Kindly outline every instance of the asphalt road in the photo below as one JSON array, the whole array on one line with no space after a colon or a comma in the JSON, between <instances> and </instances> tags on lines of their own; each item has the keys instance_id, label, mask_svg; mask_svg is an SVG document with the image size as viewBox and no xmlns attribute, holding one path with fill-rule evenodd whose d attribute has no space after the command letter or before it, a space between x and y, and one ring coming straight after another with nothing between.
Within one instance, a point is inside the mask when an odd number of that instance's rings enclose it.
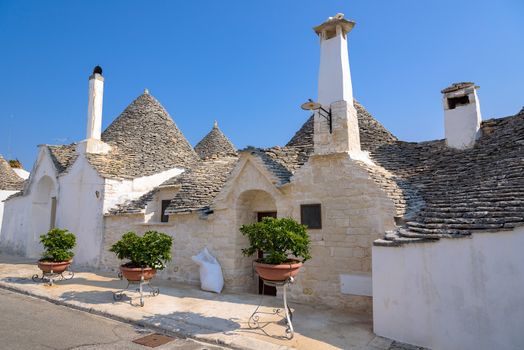
<instances>
[{"instance_id":1,"label":"asphalt road","mask_svg":"<svg viewBox=\"0 0 524 350\"><path fill-rule=\"evenodd\" d=\"M115 349L144 350L148 349L161 350L224 350L225 348L213 346L187 339L176 339L166 344L153 348L133 343L132 340L143 337L152 333L152 331L73 309L28 296L0 289L0 349L10 350L71 349L93 350L98 349L111 350Z\"/></svg>"}]
</instances>

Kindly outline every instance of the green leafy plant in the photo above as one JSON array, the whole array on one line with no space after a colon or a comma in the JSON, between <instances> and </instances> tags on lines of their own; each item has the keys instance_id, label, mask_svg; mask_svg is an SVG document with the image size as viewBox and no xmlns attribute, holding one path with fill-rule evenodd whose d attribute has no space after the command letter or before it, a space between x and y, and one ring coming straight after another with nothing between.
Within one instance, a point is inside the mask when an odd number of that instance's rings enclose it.
<instances>
[{"instance_id":1,"label":"green leafy plant","mask_svg":"<svg viewBox=\"0 0 524 350\"><path fill-rule=\"evenodd\" d=\"M76 238L74 234L65 229L54 228L47 232L47 233L40 236L40 241L45 249L42 255L41 261L55 262L68 261L75 255L71 250L76 246Z\"/></svg>"},{"instance_id":2,"label":"green leafy plant","mask_svg":"<svg viewBox=\"0 0 524 350\"><path fill-rule=\"evenodd\" d=\"M241 233L249 239L250 247L242 249L242 253L247 256L251 256L259 250L264 252L265 256L260 262L271 264L280 264L289 261L290 254L297 258L302 258L304 262L311 258L310 251L310 240L305 225L300 224L294 220L289 218L276 218L266 217L261 221L253 224L243 225L240 228Z\"/></svg>"},{"instance_id":3,"label":"green leafy plant","mask_svg":"<svg viewBox=\"0 0 524 350\"><path fill-rule=\"evenodd\" d=\"M12 159L14 160L9 160L9 164L11 168L22 169L23 169L23 167L21 163L18 159Z\"/></svg>"},{"instance_id":4,"label":"green leafy plant","mask_svg":"<svg viewBox=\"0 0 524 350\"><path fill-rule=\"evenodd\" d=\"M128 267L151 267L160 270L165 268L167 262L172 261L171 250L173 242L173 238L165 233L160 233L156 231L148 231L142 237L133 232L128 232L124 234L120 240L111 246L110 251L116 254L119 259L126 259L130 261L124 265Z\"/></svg>"}]
</instances>

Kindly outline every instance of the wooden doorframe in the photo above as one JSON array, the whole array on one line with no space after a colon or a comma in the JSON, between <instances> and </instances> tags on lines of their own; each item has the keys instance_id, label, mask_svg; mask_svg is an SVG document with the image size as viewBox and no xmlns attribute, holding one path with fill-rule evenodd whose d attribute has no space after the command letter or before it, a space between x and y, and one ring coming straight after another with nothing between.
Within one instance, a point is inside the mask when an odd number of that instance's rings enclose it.
<instances>
[{"instance_id":1,"label":"wooden doorframe","mask_svg":"<svg viewBox=\"0 0 524 350\"><path fill-rule=\"evenodd\" d=\"M57 203L57 197L51 197L51 202L50 221L50 229L54 229L56 226L56 221Z\"/></svg>"}]
</instances>

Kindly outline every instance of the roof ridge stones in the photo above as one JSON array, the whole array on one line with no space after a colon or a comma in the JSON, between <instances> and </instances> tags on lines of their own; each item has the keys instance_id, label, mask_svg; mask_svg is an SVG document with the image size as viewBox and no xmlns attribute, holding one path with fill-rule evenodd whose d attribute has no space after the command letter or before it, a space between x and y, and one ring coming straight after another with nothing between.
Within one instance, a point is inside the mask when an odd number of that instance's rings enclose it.
<instances>
[{"instance_id":1,"label":"roof ridge stones","mask_svg":"<svg viewBox=\"0 0 524 350\"><path fill-rule=\"evenodd\" d=\"M0 190L13 191L19 191L23 189L24 183L25 181L15 173L9 164L7 160L5 160L0 154Z\"/></svg>"},{"instance_id":2,"label":"roof ridge stones","mask_svg":"<svg viewBox=\"0 0 524 350\"><path fill-rule=\"evenodd\" d=\"M217 122L215 121L214 125L210 132L200 141L197 144L194 149L201 159L207 159L215 157L228 156L236 156L237 152L236 148L223 132L219 129Z\"/></svg>"}]
</instances>

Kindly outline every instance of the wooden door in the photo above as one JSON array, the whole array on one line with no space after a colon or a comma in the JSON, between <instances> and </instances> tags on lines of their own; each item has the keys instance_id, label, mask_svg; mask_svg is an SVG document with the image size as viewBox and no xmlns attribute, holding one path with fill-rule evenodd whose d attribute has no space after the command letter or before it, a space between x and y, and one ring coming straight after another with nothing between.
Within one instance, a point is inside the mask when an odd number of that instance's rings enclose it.
<instances>
[{"instance_id":1,"label":"wooden door","mask_svg":"<svg viewBox=\"0 0 524 350\"><path fill-rule=\"evenodd\" d=\"M262 280L259 276L259 294L269 295L272 296L276 296L276 292L277 292L276 288L277 287L264 285ZM268 217L277 218L277 212L257 212L257 221L260 222L264 217ZM258 259L264 258L263 257L263 252L259 250L258 253Z\"/></svg>"}]
</instances>

